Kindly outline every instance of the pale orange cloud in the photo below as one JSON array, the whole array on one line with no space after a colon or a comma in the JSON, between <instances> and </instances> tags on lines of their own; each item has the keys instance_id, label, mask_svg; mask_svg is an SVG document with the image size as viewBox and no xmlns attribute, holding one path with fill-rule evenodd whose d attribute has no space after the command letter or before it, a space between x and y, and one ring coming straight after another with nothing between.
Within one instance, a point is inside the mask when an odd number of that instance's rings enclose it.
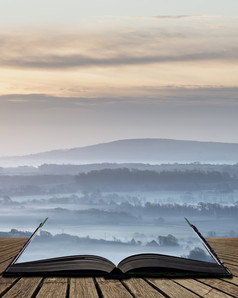
<instances>
[{"instance_id":1,"label":"pale orange cloud","mask_svg":"<svg viewBox=\"0 0 238 298\"><path fill-rule=\"evenodd\" d=\"M236 32L238 22L237 18L206 16L162 16L143 19L135 18L123 18L115 20L107 17L107 23L98 26L98 21L88 28L65 29L61 32L53 31L46 32L32 28L25 31L19 30L1 32L0 37L1 44L0 57L1 94L20 93L41 93L62 96L86 96L90 97L107 96L135 96L139 93L150 96L155 96L153 88L161 87L170 85L175 86L236 86L238 79L238 38ZM151 90L141 87L143 86L151 86Z\"/></svg>"}]
</instances>

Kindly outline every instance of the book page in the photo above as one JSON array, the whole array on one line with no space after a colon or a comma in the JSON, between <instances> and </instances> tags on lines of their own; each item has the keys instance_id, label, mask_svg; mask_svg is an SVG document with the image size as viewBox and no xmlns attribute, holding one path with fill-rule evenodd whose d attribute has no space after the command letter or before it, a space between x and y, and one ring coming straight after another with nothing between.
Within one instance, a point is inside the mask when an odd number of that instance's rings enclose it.
<instances>
[{"instance_id":1,"label":"book page","mask_svg":"<svg viewBox=\"0 0 238 298\"><path fill-rule=\"evenodd\" d=\"M29 245L16 263L52 258L75 255L97 255L108 259L117 265L123 259L132 255L144 253L154 253L212 262L213 260L200 241L194 232L184 219L179 217L168 221L155 224L143 224L133 225L129 224L119 225L85 225L66 227L62 224L54 222L50 219L48 220L41 231Z\"/></svg>"}]
</instances>

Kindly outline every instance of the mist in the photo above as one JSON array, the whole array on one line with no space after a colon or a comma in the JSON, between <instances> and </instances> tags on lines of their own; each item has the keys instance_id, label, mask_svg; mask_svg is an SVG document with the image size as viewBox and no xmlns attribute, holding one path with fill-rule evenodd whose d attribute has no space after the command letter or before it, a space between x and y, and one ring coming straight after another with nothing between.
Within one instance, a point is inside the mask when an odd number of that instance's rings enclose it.
<instances>
[{"instance_id":1,"label":"mist","mask_svg":"<svg viewBox=\"0 0 238 298\"><path fill-rule=\"evenodd\" d=\"M25 167L1 168L0 183L0 203L1 213L0 222L1 228L0 237L29 237L30 233L47 217L49 218L41 234L32 243L24 254L23 261L42 258L55 257L56 247L63 247L58 250L58 256L77 254L94 254L106 257L116 263L129 255L148 252L175 255L185 257L208 259L200 244L195 235L183 218L187 217L195 225L205 237L237 237L238 189L238 169L237 164L233 165L224 164L220 165L195 163L189 164L173 164L153 165L140 163L120 164L100 163L102 164L74 165L44 165L37 167Z\"/></svg>"}]
</instances>

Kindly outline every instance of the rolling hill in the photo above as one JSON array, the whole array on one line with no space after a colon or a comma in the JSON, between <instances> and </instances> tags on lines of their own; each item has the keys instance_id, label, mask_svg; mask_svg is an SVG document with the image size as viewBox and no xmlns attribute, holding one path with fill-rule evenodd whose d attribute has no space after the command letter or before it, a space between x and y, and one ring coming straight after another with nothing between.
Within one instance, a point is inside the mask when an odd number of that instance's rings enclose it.
<instances>
[{"instance_id":1,"label":"rolling hill","mask_svg":"<svg viewBox=\"0 0 238 298\"><path fill-rule=\"evenodd\" d=\"M189 163L193 162L210 163L224 163L233 164L238 162L238 143L205 142L167 139L128 139L124 140L121 140L89 146L77 148L50 151L41 153L22 156L6 157L0 159L0 166L4 166L5 164L18 165L38 165L46 163L65 164L84 164L108 162L119 163L149 163L153 164L168 163Z\"/></svg>"}]
</instances>

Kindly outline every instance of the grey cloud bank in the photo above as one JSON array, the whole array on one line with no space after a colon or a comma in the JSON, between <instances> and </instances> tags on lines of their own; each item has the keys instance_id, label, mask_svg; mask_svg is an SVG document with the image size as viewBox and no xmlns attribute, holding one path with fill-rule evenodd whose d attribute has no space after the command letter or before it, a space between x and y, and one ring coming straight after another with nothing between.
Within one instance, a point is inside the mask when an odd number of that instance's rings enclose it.
<instances>
[{"instance_id":1,"label":"grey cloud bank","mask_svg":"<svg viewBox=\"0 0 238 298\"><path fill-rule=\"evenodd\" d=\"M79 68L83 67L108 66L108 67L115 66L142 65L159 63L176 62L208 61L225 60L225 61L236 62L238 61L238 52L235 51L231 52L214 52L207 53L190 53L192 54L173 56L174 55L166 56L161 55L155 56L143 56L139 57L131 56L122 56L107 58L100 58L88 57L83 55L61 56L32 57L30 57L19 59L12 59L8 60L0 61L0 65L8 67L33 68L39 69L43 68L48 69Z\"/></svg>"}]
</instances>

